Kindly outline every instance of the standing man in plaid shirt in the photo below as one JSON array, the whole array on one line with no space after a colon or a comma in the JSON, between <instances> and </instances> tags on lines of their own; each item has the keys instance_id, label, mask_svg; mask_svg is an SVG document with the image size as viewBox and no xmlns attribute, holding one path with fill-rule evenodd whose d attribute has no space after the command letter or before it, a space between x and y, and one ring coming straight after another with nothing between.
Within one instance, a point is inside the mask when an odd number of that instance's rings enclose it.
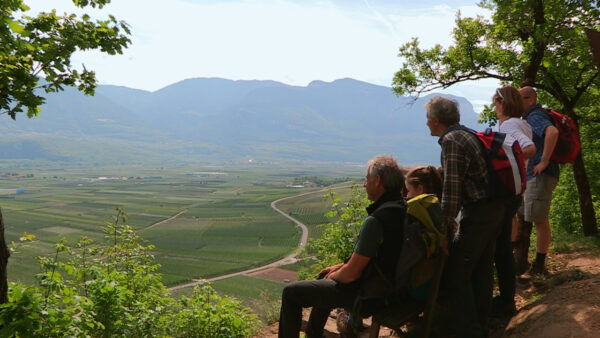
<instances>
[{"instance_id":1,"label":"standing man in plaid shirt","mask_svg":"<svg viewBox=\"0 0 600 338\"><path fill-rule=\"evenodd\" d=\"M460 337L487 337L487 318L491 308L493 281L493 260L496 239L501 229L501 222L504 211L504 203L490 198L488 186L488 171L482 145L476 136L466 130L459 124L460 116L457 102L437 95L426 103L427 123L432 136L438 136L441 147L441 161L443 169L443 182L442 207L446 221L446 228L452 240L449 245L449 256L446 267L446 285L454 318L453 322L456 335ZM460 210L461 214L458 229L454 230L455 219Z\"/></svg>"}]
</instances>

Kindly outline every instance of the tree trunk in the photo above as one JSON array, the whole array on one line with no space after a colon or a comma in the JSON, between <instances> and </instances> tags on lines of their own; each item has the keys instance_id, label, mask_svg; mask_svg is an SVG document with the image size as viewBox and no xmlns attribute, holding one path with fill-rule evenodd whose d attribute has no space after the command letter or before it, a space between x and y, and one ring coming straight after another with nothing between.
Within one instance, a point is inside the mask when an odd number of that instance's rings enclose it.
<instances>
[{"instance_id":1,"label":"tree trunk","mask_svg":"<svg viewBox=\"0 0 600 338\"><path fill-rule=\"evenodd\" d=\"M4 224L1 209L0 212L0 304L8 303L8 299L7 295L8 291L7 270L7 265L10 252L7 247L4 234L5 232Z\"/></svg>"},{"instance_id":2,"label":"tree trunk","mask_svg":"<svg viewBox=\"0 0 600 338\"><path fill-rule=\"evenodd\" d=\"M573 165L573 169L575 181L578 191L579 202L582 221L583 232L585 236L590 236L598 233L597 222L594 209L589 181L585 168L582 153L577 156ZM575 123L579 128L578 117L573 110L565 107L565 113L573 118Z\"/></svg>"},{"instance_id":3,"label":"tree trunk","mask_svg":"<svg viewBox=\"0 0 600 338\"><path fill-rule=\"evenodd\" d=\"M592 200L590 187L581 152L577 157L573 166L574 176L578 191L580 210L582 217L583 232L585 236L593 235L598 233L597 221Z\"/></svg>"}]
</instances>

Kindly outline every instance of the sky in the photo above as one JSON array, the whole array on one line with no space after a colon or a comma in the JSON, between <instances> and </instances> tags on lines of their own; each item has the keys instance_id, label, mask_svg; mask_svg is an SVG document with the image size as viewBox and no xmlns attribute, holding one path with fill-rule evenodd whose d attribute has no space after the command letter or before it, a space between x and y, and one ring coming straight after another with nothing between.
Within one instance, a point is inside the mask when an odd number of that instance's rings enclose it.
<instances>
[{"instance_id":1,"label":"sky","mask_svg":"<svg viewBox=\"0 0 600 338\"><path fill-rule=\"evenodd\" d=\"M109 13L130 24L132 45L122 55L112 56L94 52L76 53L71 60L74 65L85 64L86 68L95 70L100 84L109 84L153 91L185 79L200 77L216 77L237 80L273 80L292 85L305 86L314 80L331 81L342 78L350 78L385 86L391 86L393 76L403 63L397 55L400 46L415 37L419 38L422 47L430 47L436 44L449 47L456 14L459 10L463 16L488 15L486 11L476 6L477 0L449 0L445 1L423 0L141 0L114 0L101 10L88 9L78 10L70 0L24 0L33 13L56 8L58 13L88 13L97 18L106 18ZM444 92L466 97L478 109L489 101L498 82L491 80L453 86Z\"/></svg>"}]
</instances>

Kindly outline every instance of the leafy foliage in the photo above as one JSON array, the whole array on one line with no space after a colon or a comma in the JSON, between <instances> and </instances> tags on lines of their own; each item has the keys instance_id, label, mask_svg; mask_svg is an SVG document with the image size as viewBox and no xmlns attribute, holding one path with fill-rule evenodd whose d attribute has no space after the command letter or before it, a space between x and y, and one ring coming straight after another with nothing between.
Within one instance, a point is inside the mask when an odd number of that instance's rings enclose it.
<instances>
[{"instance_id":1,"label":"leafy foliage","mask_svg":"<svg viewBox=\"0 0 600 338\"><path fill-rule=\"evenodd\" d=\"M102 337L125 336L137 337L156 336L200 337L214 336L247 337L254 333L259 323L255 316L237 300L219 296L208 283L196 288L191 298L183 297L178 301L168 297L168 291L162 282L152 255L153 245L145 244L129 225L120 224L127 218L121 209L112 222L108 222L104 228L107 245L103 246L95 245L89 238L83 237L71 248L65 239L56 244L54 256L39 258L41 273L37 275L38 286L11 285L9 291L9 302L0 306L0 337L46 337L83 336Z\"/></svg>"},{"instance_id":2,"label":"leafy foliage","mask_svg":"<svg viewBox=\"0 0 600 338\"><path fill-rule=\"evenodd\" d=\"M332 200L330 211L325 215L334 221L328 223L323 226L320 238L311 239L307 245L307 251L314 254L314 258L317 262L307 269L301 269L299 272L299 279L306 279L314 275L323 268L343 261L350 257L353 251L360 229L367 214L365 208L368 202L367 197L363 190L358 185L353 184L351 188L351 196L347 202L342 202L336 193L331 191L323 198Z\"/></svg>"},{"instance_id":3,"label":"leafy foliage","mask_svg":"<svg viewBox=\"0 0 600 338\"><path fill-rule=\"evenodd\" d=\"M227 297L220 297L209 285L205 284L196 288L190 299L184 299L180 304L184 307L177 314L174 319L173 326L177 329L172 333L178 337L247 337L252 335L257 324L256 316L248 313L248 311L240 311L242 308L239 301Z\"/></svg>"},{"instance_id":4,"label":"leafy foliage","mask_svg":"<svg viewBox=\"0 0 600 338\"><path fill-rule=\"evenodd\" d=\"M75 14L58 15L55 10L38 14L34 17L21 14L29 9L22 0L7 0L0 4L0 76L0 112L9 114L15 120L16 114L26 110L29 118L37 115L44 100L35 89L44 89L46 93L61 91L65 85L75 87L87 94L92 94L96 84L95 73L85 68L78 70L71 65L70 57L75 51L96 50L112 55L121 53L131 41L127 36L130 32L127 24L110 15L106 20L92 20L86 13L79 16ZM111 0L73 0L74 4L80 8L91 7L101 8Z\"/></svg>"}]
</instances>

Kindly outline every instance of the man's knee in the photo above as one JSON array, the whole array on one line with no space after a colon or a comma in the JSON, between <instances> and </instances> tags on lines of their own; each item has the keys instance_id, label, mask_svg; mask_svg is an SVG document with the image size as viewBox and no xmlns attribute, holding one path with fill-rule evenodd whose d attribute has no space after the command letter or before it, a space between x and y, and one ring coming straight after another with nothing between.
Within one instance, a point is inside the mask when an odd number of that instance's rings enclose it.
<instances>
[{"instance_id":1,"label":"man's knee","mask_svg":"<svg viewBox=\"0 0 600 338\"><path fill-rule=\"evenodd\" d=\"M293 282L285 286L282 292L282 302L284 302L296 299L298 294L301 287L300 283L296 282Z\"/></svg>"}]
</instances>

